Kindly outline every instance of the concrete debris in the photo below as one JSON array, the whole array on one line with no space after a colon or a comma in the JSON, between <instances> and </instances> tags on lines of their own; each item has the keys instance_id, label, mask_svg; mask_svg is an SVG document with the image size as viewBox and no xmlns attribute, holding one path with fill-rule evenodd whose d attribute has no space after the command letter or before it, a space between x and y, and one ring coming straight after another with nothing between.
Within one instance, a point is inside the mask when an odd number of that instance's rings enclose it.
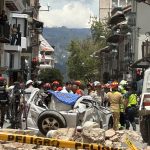
<instances>
[{"instance_id":1,"label":"concrete debris","mask_svg":"<svg viewBox=\"0 0 150 150\"><path fill-rule=\"evenodd\" d=\"M127 150L131 149L127 146L126 142L126 138L128 138L138 149L143 150L149 150L150 148L150 147L145 144L142 139L140 134L137 132L130 130L123 130L115 131L112 129L110 129L106 131L102 129L99 128L96 123L95 123L88 122L84 124L83 128L79 130L76 128L67 128L49 131L47 135L47 137L52 138L66 140L74 141L78 142L91 143L95 143L100 144L114 148L119 148ZM0 150L45 150L65 150L62 148L57 148L49 146L33 145L18 143L12 142L8 142L0 141ZM64 149L66 150L70 150L72 149L66 148ZM16 131L12 132L9 133L16 133ZM28 133L28 136L30 132L26 132L27 135ZM23 132L18 132L21 133ZM25 134L25 130L24 133Z\"/></svg>"},{"instance_id":2,"label":"concrete debris","mask_svg":"<svg viewBox=\"0 0 150 150\"><path fill-rule=\"evenodd\" d=\"M52 130L48 132L46 136L49 138L62 139L67 140L71 140L73 136L75 133L75 128L66 128L64 129L65 128L57 130Z\"/></svg>"},{"instance_id":3,"label":"concrete debris","mask_svg":"<svg viewBox=\"0 0 150 150\"><path fill-rule=\"evenodd\" d=\"M82 138L83 138L83 142L86 143L99 143L104 144L105 140L105 130L98 128L83 128L83 130L81 134Z\"/></svg>"},{"instance_id":4,"label":"concrete debris","mask_svg":"<svg viewBox=\"0 0 150 150\"><path fill-rule=\"evenodd\" d=\"M109 147L113 147L113 142L109 140L105 140L105 143L103 143Z\"/></svg>"},{"instance_id":5,"label":"concrete debris","mask_svg":"<svg viewBox=\"0 0 150 150\"><path fill-rule=\"evenodd\" d=\"M95 122L88 121L84 123L82 127L84 128L82 129L87 128L100 128L100 125L99 124Z\"/></svg>"},{"instance_id":6,"label":"concrete debris","mask_svg":"<svg viewBox=\"0 0 150 150\"><path fill-rule=\"evenodd\" d=\"M105 134L105 138L108 139L112 137L116 134L114 130L112 129L110 129L106 131Z\"/></svg>"}]
</instances>

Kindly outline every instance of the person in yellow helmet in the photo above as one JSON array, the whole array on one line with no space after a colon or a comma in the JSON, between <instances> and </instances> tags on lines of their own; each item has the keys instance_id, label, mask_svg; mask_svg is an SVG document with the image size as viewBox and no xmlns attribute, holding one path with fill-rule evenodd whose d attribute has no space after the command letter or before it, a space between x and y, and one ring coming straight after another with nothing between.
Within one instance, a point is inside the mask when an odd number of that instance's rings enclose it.
<instances>
[{"instance_id":1,"label":"person in yellow helmet","mask_svg":"<svg viewBox=\"0 0 150 150\"><path fill-rule=\"evenodd\" d=\"M107 93L108 100L110 103L110 107L113 117L113 128L114 130L118 130L119 129L120 119L120 105L122 102L122 95L119 91L118 93L118 84L115 80L115 82L111 83L111 87L112 91Z\"/></svg>"},{"instance_id":2,"label":"person in yellow helmet","mask_svg":"<svg viewBox=\"0 0 150 150\"><path fill-rule=\"evenodd\" d=\"M129 84L127 88L128 88L128 91L126 95L125 94L126 104L126 111L125 109L126 113L126 129L129 129L130 125L130 122L133 128L133 130L136 130L136 126L135 119L136 114L137 98L137 94L135 94L135 92L133 84L131 84L133 83Z\"/></svg>"}]
</instances>

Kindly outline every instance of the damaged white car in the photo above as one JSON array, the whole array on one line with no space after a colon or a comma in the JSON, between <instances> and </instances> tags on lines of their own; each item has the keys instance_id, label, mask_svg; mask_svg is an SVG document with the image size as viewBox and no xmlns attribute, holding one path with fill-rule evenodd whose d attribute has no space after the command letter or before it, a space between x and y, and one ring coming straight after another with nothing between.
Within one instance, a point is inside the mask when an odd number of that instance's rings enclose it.
<instances>
[{"instance_id":1,"label":"damaged white car","mask_svg":"<svg viewBox=\"0 0 150 150\"><path fill-rule=\"evenodd\" d=\"M100 106L99 102L98 102L94 100L89 96L81 96L81 97L75 94L61 93L62 92L47 91L50 93L51 97L48 101L49 102L45 102L45 97L41 94L39 90L37 88L31 95L28 101L27 102L26 106L28 109L25 116L26 116L26 122L22 121L22 126L25 130L25 128L29 129L38 130L44 135L46 135L49 130L54 130L60 128L72 127L74 128L78 126L82 126L86 121L91 121L99 123L100 127L106 129L110 128L113 126L113 122L112 115L108 108L102 107Z\"/></svg>"}]
</instances>

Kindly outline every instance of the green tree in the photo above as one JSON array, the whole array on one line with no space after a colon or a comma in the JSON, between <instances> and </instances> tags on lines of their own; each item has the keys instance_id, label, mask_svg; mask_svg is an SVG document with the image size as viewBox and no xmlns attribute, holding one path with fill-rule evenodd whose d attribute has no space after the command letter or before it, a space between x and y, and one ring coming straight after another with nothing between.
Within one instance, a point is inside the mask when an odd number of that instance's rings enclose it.
<instances>
[{"instance_id":1,"label":"green tree","mask_svg":"<svg viewBox=\"0 0 150 150\"><path fill-rule=\"evenodd\" d=\"M72 79L78 80L78 79L82 80L86 81L85 80L93 78L96 71L95 71L97 67L97 63L96 59L93 59L93 57L91 57L93 53L97 48L97 44L96 46L93 42L90 38L82 41L71 41L70 46L69 44L68 50L70 53L70 55L68 59L68 76Z\"/></svg>"},{"instance_id":2,"label":"green tree","mask_svg":"<svg viewBox=\"0 0 150 150\"><path fill-rule=\"evenodd\" d=\"M63 77L58 69L53 68L51 69L45 69L41 70L39 76L38 75L39 80L40 80L46 83L46 82L50 82L50 83L54 81L55 80L59 81L61 84L63 80Z\"/></svg>"},{"instance_id":3,"label":"green tree","mask_svg":"<svg viewBox=\"0 0 150 150\"><path fill-rule=\"evenodd\" d=\"M94 18L92 21L91 27L91 31L92 37L95 43L99 44L100 48L106 46L106 40L110 34L111 32L107 25L107 23L101 22L96 20L98 19Z\"/></svg>"},{"instance_id":4,"label":"green tree","mask_svg":"<svg viewBox=\"0 0 150 150\"><path fill-rule=\"evenodd\" d=\"M106 25L94 19L91 26L91 37L90 37L85 40L80 41L78 40L72 40L68 47L68 51L70 52L70 56L69 56L67 64L68 66L68 75L71 79L80 80L92 80L96 79L99 80L100 75L100 67L101 61L99 57L96 58L94 55L96 51L106 46L106 38L107 38L109 34L109 30L107 29Z\"/></svg>"}]
</instances>

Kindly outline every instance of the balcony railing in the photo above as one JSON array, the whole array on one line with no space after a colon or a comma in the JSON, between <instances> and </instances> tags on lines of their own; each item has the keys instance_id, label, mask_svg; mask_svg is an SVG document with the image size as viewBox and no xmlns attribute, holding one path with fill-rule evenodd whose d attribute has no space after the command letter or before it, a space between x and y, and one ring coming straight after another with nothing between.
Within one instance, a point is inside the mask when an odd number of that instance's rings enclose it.
<instances>
[{"instance_id":1,"label":"balcony railing","mask_svg":"<svg viewBox=\"0 0 150 150\"><path fill-rule=\"evenodd\" d=\"M4 48L5 52L12 53L19 52L23 51L22 50L21 46L13 45L8 44L4 44Z\"/></svg>"},{"instance_id":2,"label":"balcony railing","mask_svg":"<svg viewBox=\"0 0 150 150\"><path fill-rule=\"evenodd\" d=\"M41 69L52 68L53 68L53 65L49 64L40 64L37 68Z\"/></svg>"},{"instance_id":3,"label":"balcony railing","mask_svg":"<svg viewBox=\"0 0 150 150\"><path fill-rule=\"evenodd\" d=\"M146 40L146 41L142 43L142 58L145 58L150 57L150 41Z\"/></svg>"},{"instance_id":4,"label":"balcony railing","mask_svg":"<svg viewBox=\"0 0 150 150\"><path fill-rule=\"evenodd\" d=\"M19 40L21 43L22 44L18 43L20 44L15 44L11 45L10 43L8 44L4 44L4 48L5 52L11 53L15 52L19 52L23 50L21 49L27 49L27 38L25 37L21 37L21 39ZM16 41L16 43L17 43L17 42Z\"/></svg>"}]
</instances>

